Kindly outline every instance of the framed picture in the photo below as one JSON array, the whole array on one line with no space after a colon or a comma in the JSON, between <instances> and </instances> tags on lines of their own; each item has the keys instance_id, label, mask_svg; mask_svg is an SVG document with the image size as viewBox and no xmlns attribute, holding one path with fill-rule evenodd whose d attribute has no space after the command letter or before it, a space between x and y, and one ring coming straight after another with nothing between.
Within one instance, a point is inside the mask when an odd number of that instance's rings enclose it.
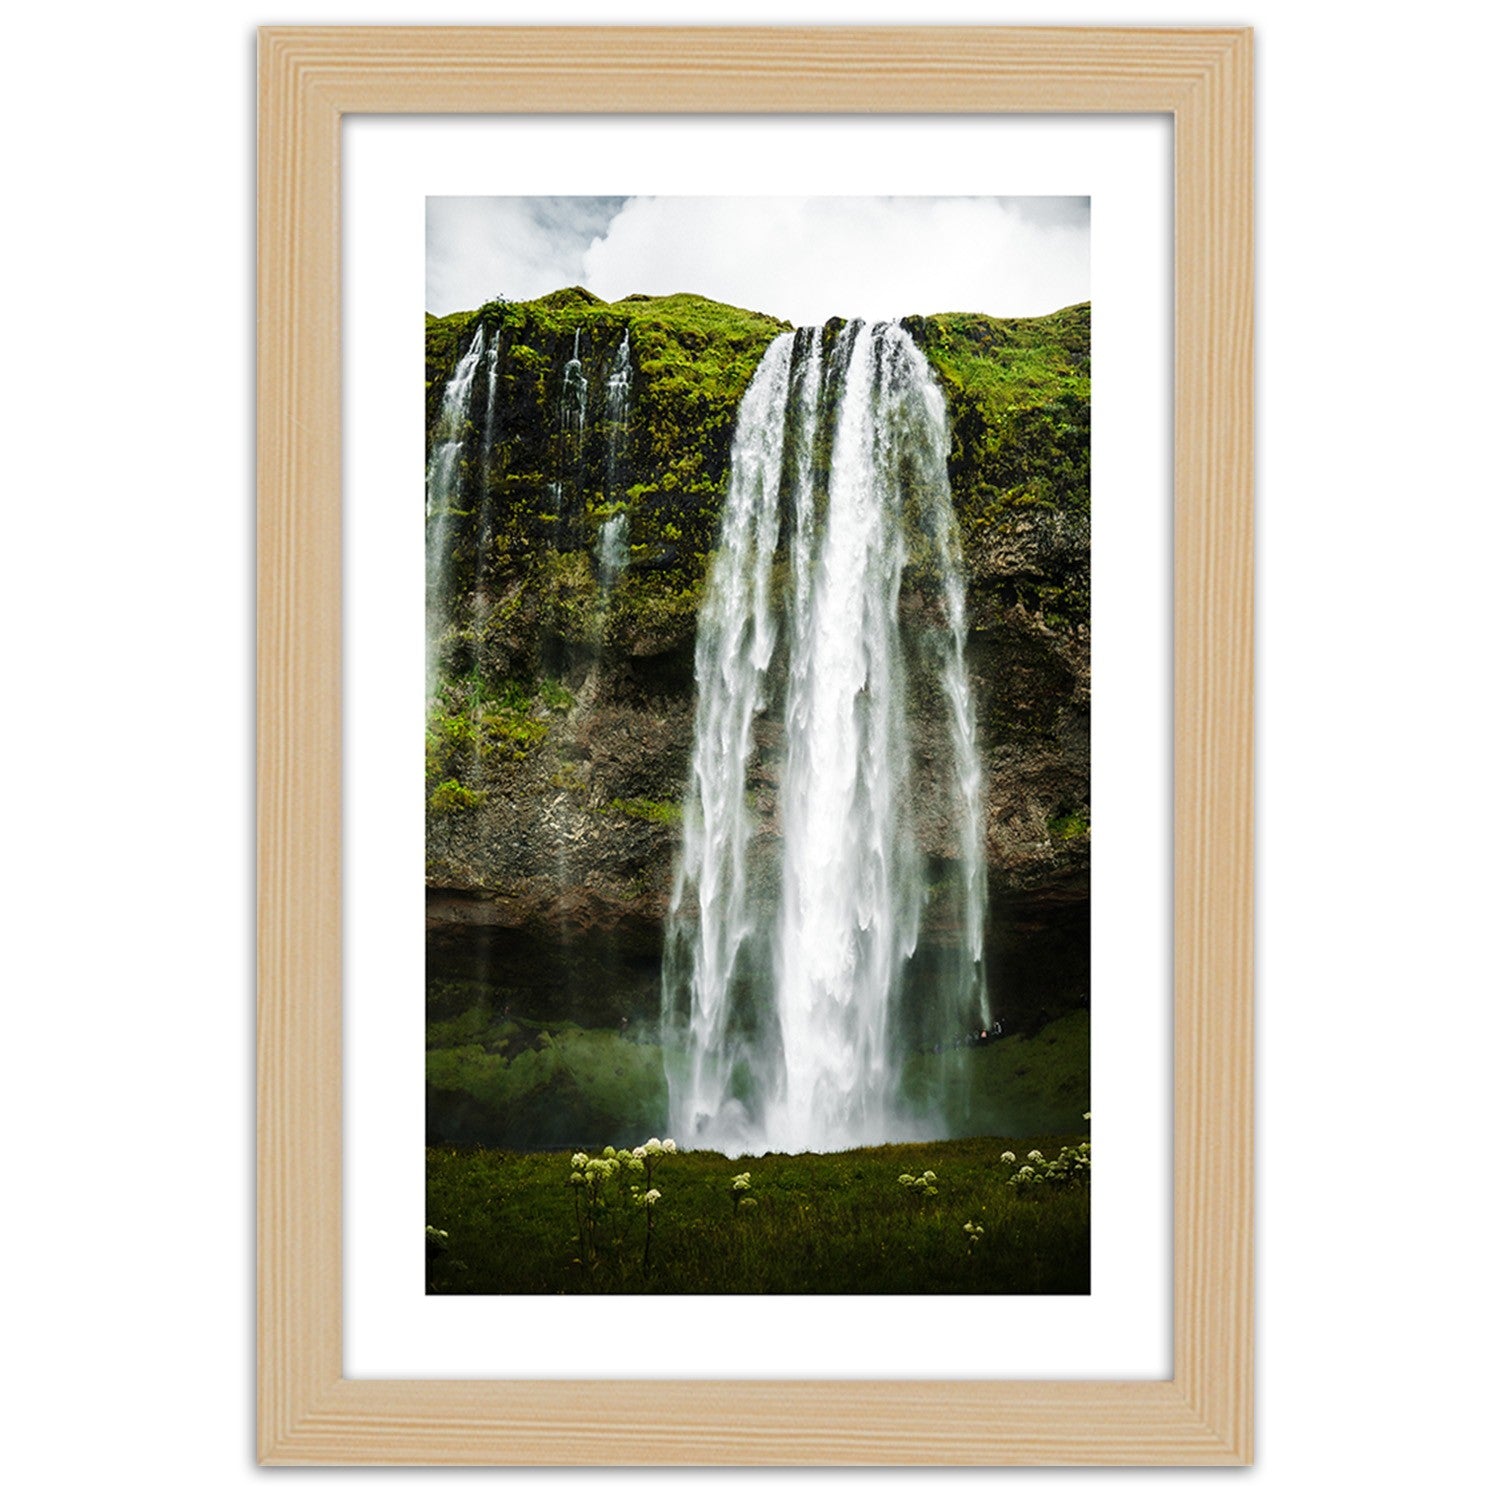
<instances>
[{"instance_id":1,"label":"framed picture","mask_svg":"<svg viewBox=\"0 0 1500 1500\"><path fill-rule=\"evenodd\" d=\"M288 29L262 32L260 197L260 1453L266 1463L1246 1463L1251 1455L1250 38L1246 31ZM421 1156L422 992L427 1010L426 1262L415 1251ZM1126 1324L1161 1347L1158 1363L1095 1335ZM688 134L731 174L671 168ZM455 166L472 144L506 165L476 179ZM1156 1112L1159 1161L1131 1124ZM406 1339L366 1336L387 1313ZM1148 1065L1123 1062L1130 1027Z\"/></svg>"}]
</instances>

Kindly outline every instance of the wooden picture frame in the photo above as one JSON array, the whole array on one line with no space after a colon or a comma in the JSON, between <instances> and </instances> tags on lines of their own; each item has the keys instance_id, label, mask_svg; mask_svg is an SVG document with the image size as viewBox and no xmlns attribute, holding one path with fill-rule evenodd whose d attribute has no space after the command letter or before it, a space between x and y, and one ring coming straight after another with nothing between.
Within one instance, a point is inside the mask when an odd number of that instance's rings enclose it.
<instances>
[{"instance_id":1,"label":"wooden picture frame","mask_svg":"<svg viewBox=\"0 0 1500 1500\"><path fill-rule=\"evenodd\" d=\"M1252 1459L1252 34L1245 30L268 28L260 36L259 269L258 270L259 626L258 1447L261 1461L274 1464L1247 1464ZM1167 113L1175 122L1174 852L1173 1361L1170 1379L1103 1381L518 1381L345 1379L342 1367L340 122L345 113Z\"/></svg>"}]
</instances>

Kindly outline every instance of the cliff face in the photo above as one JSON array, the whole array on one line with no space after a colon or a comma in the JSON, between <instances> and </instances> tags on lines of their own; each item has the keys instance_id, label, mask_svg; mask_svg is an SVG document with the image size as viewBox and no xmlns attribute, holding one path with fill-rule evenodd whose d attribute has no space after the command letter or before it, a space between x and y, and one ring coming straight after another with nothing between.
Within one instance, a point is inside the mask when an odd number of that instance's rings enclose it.
<instances>
[{"instance_id":1,"label":"cliff face","mask_svg":"<svg viewBox=\"0 0 1500 1500\"><path fill-rule=\"evenodd\" d=\"M670 897L675 840L693 738L695 622L717 536L738 403L781 322L686 295L603 303L577 288L526 304L502 304L427 322L429 451L447 443L448 463L429 468L429 627L434 640L427 760L429 910L431 919L532 929L607 928L651 946ZM988 784L986 843L993 894L1070 899L1087 894L1089 753L1089 318L1084 306L1025 321L948 314L905 322L945 388L952 442L949 467L968 580L969 669ZM936 724L916 735L920 841L939 867L952 845L941 798L922 797L923 735L941 732ZM776 835L776 757L770 754L753 793L764 833ZM472 390L455 404L449 384L466 354L474 365ZM780 727L766 719L758 728L771 747ZM916 590L906 607L919 616L926 606Z\"/></svg>"}]
</instances>

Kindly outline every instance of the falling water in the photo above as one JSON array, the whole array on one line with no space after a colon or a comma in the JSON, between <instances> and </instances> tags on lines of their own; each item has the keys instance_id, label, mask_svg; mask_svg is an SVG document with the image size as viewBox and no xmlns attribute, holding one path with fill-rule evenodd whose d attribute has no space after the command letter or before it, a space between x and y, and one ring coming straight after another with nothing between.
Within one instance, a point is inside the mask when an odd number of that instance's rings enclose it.
<instances>
[{"instance_id":1,"label":"falling water","mask_svg":"<svg viewBox=\"0 0 1500 1500\"><path fill-rule=\"evenodd\" d=\"M580 353L581 329L576 329L572 356L565 365L561 396L563 431L580 445L586 422L588 382L583 374Z\"/></svg>"},{"instance_id":2,"label":"falling water","mask_svg":"<svg viewBox=\"0 0 1500 1500\"><path fill-rule=\"evenodd\" d=\"M615 499L619 476L619 451L627 430L632 383L629 332L627 328L615 357L606 384L605 412L607 433L606 500L611 502Z\"/></svg>"},{"instance_id":3,"label":"falling water","mask_svg":"<svg viewBox=\"0 0 1500 1500\"><path fill-rule=\"evenodd\" d=\"M489 501L489 474L496 438L496 418L499 376L500 333L498 329L486 352L486 408L480 471L482 488L480 524L478 530L479 543L476 558L475 586L478 593L481 572L491 539L491 519Z\"/></svg>"},{"instance_id":4,"label":"falling water","mask_svg":"<svg viewBox=\"0 0 1500 1500\"><path fill-rule=\"evenodd\" d=\"M689 790L684 808L683 841L671 904L663 974L664 1023L669 1039L669 1111L676 1135L699 1142L747 1142L764 1129L763 1102L778 1088L780 1041L765 1028L774 1013L756 984L765 970L766 933L758 929L748 887L753 824L746 794L756 715L764 705L764 684L775 638L770 599L770 576L776 541L785 413L794 338L783 334L771 343L741 403L731 454L730 482L722 519L720 554L699 618L694 667L698 688Z\"/></svg>"},{"instance_id":5,"label":"falling water","mask_svg":"<svg viewBox=\"0 0 1500 1500\"><path fill-rule=\"evenodd\" d=\"M931 991L907 997L950 1035L986 1011L981 949L986 905L980 769L966 669L964 595L946 464L947 430L943 399L919 350L899 326L847 324L824 361L821 329L780 336L769 348L739 410L718 555L698 624L695 738L663 977L672 1125L679 1138L727 1149L830 1149L941 1129L940 1119L905 1117L897 1100L900 1060L893 1025L924 920L924 862L914 825L908 659L933 676L947 722L954 854L958 875L958 956ZM901 597L917 578L935 577L937 627L902 626ZM779 809L770 800L779 767Z\"/></svg>"},{"instance_id":6,"label":"falling water","mask_svg":"<svg viewBox=\"0 0 1500 1500\"><path fill-rule=\"evenodd\" d=\"M619 513L606 520L601 527L596 548L600 585L603 592L607 594L628 562L629 519L625 513Z\"/></svg>"},{"instance_id":7,"label":"falling water","mask_svg":"<svg viewBox=\"0 0 1500 1500\"><path fill-rule=\"evenodd\" d=\"M605 487L605 502L610 505L617 501L622 467L620 452L627 434L632 381L629 331L627 327L615 356L606 382L605 415L607 438ZM607 597L620 573L628 563L629 515L622 510L606 519L600 528L596 549L602 595Z\"/></svg>"},{"instance_id":8,"label":"falling water","mask_svg":"<svg viewBox=\"0 0 1500 1500\"><path fill-rule=\"evenodd\" d=\"M426 496L427 540L427 694L430 699L436 687L436 648L450 603L454 545L454 522L463 505L465 472L462 459L469 432L469 410L475 375L484 352L485 336L481 325L446 386L433 438L427 473Z\"/></svg>"},{"instance_id":9,"label":"falling water","mask_svg":"<svg viewBox=\"0 0 1500 1500\"><path fill-rule=\"evenodd\" d=\"M487 379L486 412L484 432L484 461L488 463L494 443L498 384L498 370L500 346L500 338L498 329L495 338L490 344L485 357Z\"/></svg>"}]
</instances>

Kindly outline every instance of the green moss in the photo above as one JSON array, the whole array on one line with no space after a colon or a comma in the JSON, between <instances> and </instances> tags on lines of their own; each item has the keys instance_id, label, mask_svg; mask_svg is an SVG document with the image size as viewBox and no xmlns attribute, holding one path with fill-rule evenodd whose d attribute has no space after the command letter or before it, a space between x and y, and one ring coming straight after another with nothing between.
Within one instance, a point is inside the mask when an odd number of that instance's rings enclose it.
<instances>
[{"instance_id":1,"label":"green moss","mask_svg":"<svg viewBox=\"0 0 1500 1500\"><path fill-rule=\"evenodd\" d=\"M1020 519L1042 529L1040 537L1044 576L1017 584L1027 597L995 603L1019 602L1056 631L1086 627L1090 610L1088 554L1091 470L1090 307L1084 303L1045 317L1007 320L960 313L908 319L905 324L935 370L947 400L951 440L948 475L966 547L976 533L1007 530ZM988 616L983 604L973 618L982 628Z\"/></svg>"},{"instance_id":2,"label":"green moss","mask_svg":"<svg viewBox=\"0 0 1500 1500\"><path fill-rule=\"evenodd\" d=\"M628 817L665 826L675 826L680 823L682 814L680 805L672 802L656 802L643 798L616 799L611 800L608 805L609 810L623 814Z\"/></svg>"},{"instance_id":3,"label":"green moss","mask_svg":"<svg viewBox=\"0 0 1500 1500\"><path fill-rule=\"evenodd\" d=\"M494 393L482 368L476 382L475 408L493 412L494 447L487 454L471 421L461 464L466 502L454 515L455 593L465 598L481 587L506 599L504 615L492 614L471 650L500 669L541 674L551 640L563 650L594 649L605 639L661 641L692 633L706 556L715 542L737 406L768 344L786 325L772 318L687 293L606 303L581 288L569 288L525 304L496 299L473 312L427 319L428 430L436 422L445 382L480 324L501 350ZM592 550L603 519L624 512L631 525L631 587L617 589L606 610L595 584ZM561 423L563 374L576 338L589 393L589 417L581 437ZM634 379L627 423L605 423L600 405L618 351L628 331Z\"/></svg>"},{"instance_id":4,"label":"green moss","mask_svg":"<svg viewBox=\"0 0 1500 1500\"><path fill-rule=\"evenodd\" d=\"M548 779L554 788L574 794L581 794L587 790L587 782L572 762L566 762Z\"/></svg>"},{"instance_id":5,"label":"green moss","mask_svg":"<svg viewBox=\"0 0 1500 1500\"><path fill-rule=\"evenodd\" d=\"M481 753L486 756L495 756L512 760L521 760L547 737L549 727L543 720L503 710L485 715L482 721L483 737Z\"/></svg>"},{"instance_id":6,"label":"green moss","mask_svg":"<svg viewBox=\"0 0 1500 1500\"><path fill-rule=\"evenodd\" d=\"M429 785L447 779L457 779L461 769L473 761L477 740L476 726L465 716L440 714L429 722L426 739L426 777Z\"/></svg>"},{"instance_id":7,"label":"green moss","mask_svg":"<svg viewBox=\"0 0 1500 1500\"><path fill-rule=\"evenodd\" d=\"M429 808L435 813L444 814L476 807L483 799L483 794L464 786L458 781L450 779L442 782L431 791L428 800Z\"/></svg>"},{"instance_id":8,"label":"green moss","mask_svg":"<svg viewBox=\"0 0 1500 1500\"><path fill-rule=\"evenodd\" d=\"M546 681L534 686L510 679L489 682L476 672L462 678L441 681L428 727L426 765L430 801L437 811L451 810L456 804L454 792L446 791L438 798L442 782L459 786L487 761L520 761L546 739L550 727L545 714L571 703L571 696L559 682Z\"/></svg>"},{"instance_id":9,"label":"green moss","mask_svg":"<svg viewBox=\"0 0 1500 1500\"><path fill-rule=\"evenodd\" d=\"M1049 835L1054 841L1076 839L1090 835L1090 821L1087 811L1065 811L1049 819L1047 826Z\"/></svg>"},{"instance_id":10,"label":"green moss","mask_svg":"<svg viewBox=\"0 0 1500 1500\"><path fill-rule=\"evenodd\" d=\"M447 649L455 665L481 662L486 675L537 679L612 644L651 654L691 641L718 532L738 405L770 341L789 326L777 319L689 294L602 301L582 288L567 288L530 302L491 301L477 310L426 320L429 432L436 421L446 380L480 325L501 351L493 393L484 367L477 378L473 409L492 415L493 447L487 452L472 420L461 462L465 500L453 515L455 597L493 601L484 619L456 631ZM1089 307L1082 305L1042 318L1004 320L957 312L906 320L946 393L952 438L949 467L962 542L1038 515L1058 517L1039 576L1020 602L1055 630L1081 629L1088 622L1089 400ZM607 597L598 589L593 550L603 520L623 513L630 521L630 564ZM576 340L588 392L588 419L581 434L563 423L563 376ZM634 378L625 423L604 420L604 393L627 332ZM992 616L983 600L972 618L980 630Z\"/></svg>"}]
</instances>

